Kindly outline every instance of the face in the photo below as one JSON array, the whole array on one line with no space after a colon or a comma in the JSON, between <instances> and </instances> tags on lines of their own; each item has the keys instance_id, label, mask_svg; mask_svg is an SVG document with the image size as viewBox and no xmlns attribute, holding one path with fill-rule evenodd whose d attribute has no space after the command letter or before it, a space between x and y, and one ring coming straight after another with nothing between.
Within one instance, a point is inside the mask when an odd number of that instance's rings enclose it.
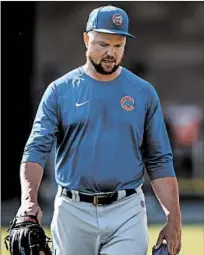
<instances>
[{"instance_id":1,"label":"face","mask_svg":"<svg viewBox=\"0 0 204 255\"><path fill-rule=\"evenodd\" d=\"M109 75L115 72L120 65L124 54L124 51L126 42L126 38L125 36L102 33L92 31L87 34L85 32L84 37L84 41L87 46L87 50L86 55L89 60L92 64L92 65L98 73L102 74Z\"/></svg>"}]
</instances>

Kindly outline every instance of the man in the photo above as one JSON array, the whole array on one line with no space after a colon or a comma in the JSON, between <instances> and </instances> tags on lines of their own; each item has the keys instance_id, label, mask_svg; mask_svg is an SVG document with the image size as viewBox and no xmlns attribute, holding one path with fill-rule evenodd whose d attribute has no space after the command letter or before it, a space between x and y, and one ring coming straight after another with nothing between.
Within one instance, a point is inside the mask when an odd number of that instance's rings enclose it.
<instances>
[{"instance_id":1,"label":"man","mask_svg":"<svg viewBox=\"0 0 204 255\"><path fill-rule=\"evenodd\" d=\"M56 140L56 149L55 175L59 188L55 201L53 218L51 224L51 230L53 241L53 253L59 255L123 255L127 253L131 255L146 255L148 247L148 235L145 199L142 189L143 177L145 167L150 177L152 186L166 214L167 221L158 238L158 246L165 239L168 243L169 254L174 255L180 251L181 243L181 218L179 204L178 187L172 161L172 154L158 96L153 86L121 66L127 37L135 38L128 31L129 21L126 12L121 9L111 6L105 6L94 10L90 13L84 36L84 42L87 49L86 54L87 60L86 64L70 72L51 83L46 90L41 100L30 136L25 147L20 172L22 192L22 202L17 214L19 216L34 214L41 221L42 213L37 200L38 190L48 156Z\"/></svg>"}]
</instances>

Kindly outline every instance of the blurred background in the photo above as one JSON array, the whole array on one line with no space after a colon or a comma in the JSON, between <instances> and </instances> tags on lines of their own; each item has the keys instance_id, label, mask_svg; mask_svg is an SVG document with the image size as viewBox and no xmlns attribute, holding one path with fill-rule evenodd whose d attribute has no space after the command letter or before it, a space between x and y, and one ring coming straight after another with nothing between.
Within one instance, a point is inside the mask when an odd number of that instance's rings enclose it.
<instances>
[{"instance_id":1,"label":"blurred background","mask_svg":"<svg viewBox=\"0 0 204 255\"><path fill-rule=\"evenodd\" d=\"M139 76L149 81L156 89L160 98L174 156L174 164L179 183L180 199L184 226L196 226L189 231L200 240L200 250L192 255L204 255L204 231L204 162L204 2L127 2L123 1L117 2L19 2L14 2L1 2L2 46L2 67L3 115L2 158L1 221L3 227L7 227L10 221L14 216L20 204L20 192L19 167L24 146L28 138L39 102L46 88L50 82L77 67L85 63L85 47L83 43L83 34L88 16L92 9L102 5L111 4L126 10L130 18L130 32L136 35L136 40L128 40L125 57L123 65ZM57 187L54 179L53 160L53 152L52 152L46 166L45 172L40 189L39 202L44 213L43 224L49 227L53 211L53 203ZM147 175L144 190L146 198L149 225L154 227L165 222L165 218L160 206L153 193ZM196 230L197 226L202 228Z\"/></svg>"}]
</instances>

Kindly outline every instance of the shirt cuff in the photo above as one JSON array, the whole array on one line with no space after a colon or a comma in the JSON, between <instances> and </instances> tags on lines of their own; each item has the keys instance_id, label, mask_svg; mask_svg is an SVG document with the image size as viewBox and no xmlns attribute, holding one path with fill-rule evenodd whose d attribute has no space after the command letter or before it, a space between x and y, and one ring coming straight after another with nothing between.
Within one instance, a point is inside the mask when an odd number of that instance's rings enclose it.
<instances>
[{"instance_id":1,"label":"shirt cuff","mask_svg":"<svg viewBox=\"0 0 204 255\"><path fill-rule=\"evenodd\" d=\"M44 168L46 164L47 160L47 154L45 155L41 154L43 153L38 154L36 153L34 154L24 154L22 158L21 163L31 162L36 163L40 165Z\"/></svg>"},{"instance_id":2,"label":"shirt cuff","mask_svg":"<svg viewBox=\"0 0 204 255\"><path fill-rule=\"evenodd\" d=\"M176 177L176 175L174 167L172 162L167 162L169 163L163 163L163 164L158 166L158 165L153 167L147 166L147 171L150 178L150 180L159 179L157 178L172 177Z\"/></svg>"}]
</instances>

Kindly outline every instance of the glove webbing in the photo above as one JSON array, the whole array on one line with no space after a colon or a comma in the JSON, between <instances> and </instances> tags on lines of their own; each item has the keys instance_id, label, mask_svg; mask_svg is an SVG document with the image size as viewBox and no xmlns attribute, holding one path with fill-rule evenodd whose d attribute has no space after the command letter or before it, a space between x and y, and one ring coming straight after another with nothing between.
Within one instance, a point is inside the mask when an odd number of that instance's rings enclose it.
<instances>
[{"instance_id":1,"label":"glove webbing","mask_svg":"<svg viewBox=\"0 0 204 255\"><path fill-rule=\"evenodd\" d=\"M29 233L29 240L28 238L29 245L31 252L29 255L35 255L39 253L39 252L44 250L45 249L48 248L48 245L49 242L53 242L50 240L52 239L47 236L45 236L46 240L45 239L46 247L45 247L42 245L40 244L42 243L38 244L31 245L31 239L30 237L31 233ZM48 249L47 249L47 253L48 251Z\"/></svg>"}]
</instances>

